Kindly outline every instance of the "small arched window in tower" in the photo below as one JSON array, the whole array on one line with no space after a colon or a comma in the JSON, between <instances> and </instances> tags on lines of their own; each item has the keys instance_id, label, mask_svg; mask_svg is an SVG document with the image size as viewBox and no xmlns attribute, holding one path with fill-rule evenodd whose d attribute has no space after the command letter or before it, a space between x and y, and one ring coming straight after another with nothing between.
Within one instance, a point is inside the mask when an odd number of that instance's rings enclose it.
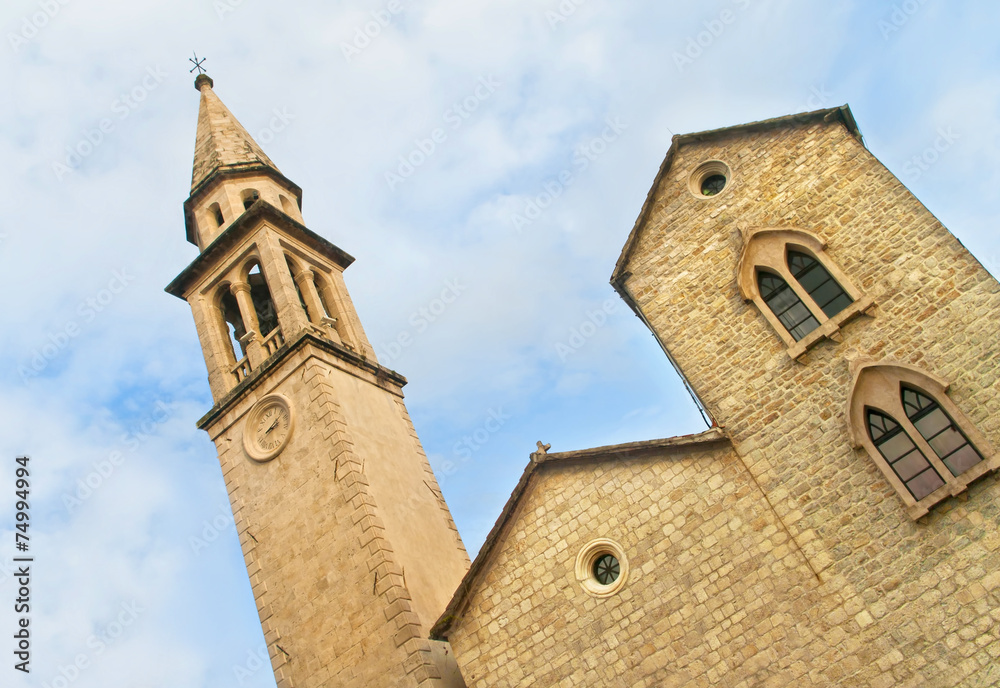
<instances>
[{"instance_id":1,"label":"small arched window in tower","mask_svg":"<svg viewBox=\"0 0 1000 688\"><path fill-rule=\"evenodd\" d=\"M259 194L257 190L253 189L247 189L242 192L242 197L244 209L247 210L259 199Z\"/></svg>"},{"instance_id":2,"label":"small arched window in tower","mask_svg":"<svg viewBox=\"0 0 1000 688\"><path fill-rule=\"evenodd\" d=\"M790 272L829 319L833 317L853 302L853 301L824 267L815 258L800 251L789 250L787 260Z\"/></svg>"},{"instance_id":3,"label":"small arched window in tower","mask_svg":"<svg viewBox=\"0 0 1000 688\"><path fill-rule=\"evenodd\" d=\"M303 294L297 277L298 273L292 262L290 257L286 255L286 264L291 275L292 275L298 297L303 310L306 314L307 318L311 321L313 320L310 311Z\"/></svg>"},{"instance_id":4,"label":"small arched window in tower","mask_svg":"<svg viewBox=\"0 0 1000 688\"><path fill-rule=\"evenodd\" d=\"M795 340L799 341L810 332L819 326L819 322L796 294L782 278L776 274L760 270L758 274L758 285L761 297L770 309Z\"/></svg>"},{"instance_id":5,"label":"small arched window in tower","mask_svg":"<svg viewBox=\"0 0 1000 688\"><path fill-rule=\"evenodd\" d=\"M908 418L923 438L954 476L958 476L982 461L982 457L978 451L958 428L937 402L913 388L902 386L902 402Z\"/></svg>"},{"instance_id":6,"label":"small arched window in tower","mask_svg":"<svg viewBox=\"0 0 1000 688\"><path fill-rule=\"evenodd\" d=\"M209 206L208 210L211 217L214 220L216 229L220 227L224 224L224 218L219 203L214 203Z\"/></svg>"},{"instance_id":7,"label":"small arched window in tower","mask_svg":"<svg viewBox=\"0 0 1000 688\"><path fill-rule=\"evenodd\" d=\"M246 334L246 328L236 299L226 286L222 292L219 303L219 307L224 320L230 346L234 357L231 362L234 364L246 356L246 352L240 339Z\"/></svg>"},{"instance_id":8,"label":"small arched window in tower","mask_svg":"<svg viewBox=\"0 0 1000 688\"><path fill-rule=\"evenodd\" d=\"M867 409L868 432L874 445L916 500L922 499L946 483L899 424L889 416L873 409Z\"/></svg>"},{"instance_id":9,"label":"small arched window in tower","mask_svg":"<svg viewBox=\"0 0 1000 688\"><path fill-rule=\"evenodd\" d=\"M293 205L287 197L282 194L279 194L279 198L283 212L290 216L294 216L294 209Z\"/></svg>"},{"instance_id":10,"label":"small arched window in tower","mask_svg":"<svg viewBox=\"0 0 1000 688\"><path fill-rule=\"evenodd\" d=\"M326 316L333 318L337 317L334 309L331 308L328 298L328 286L325 281L317 275L315 282L320 302Z\"/></svg>"},{"instance_id":11,"label":"small arched window in tower","mask_svg":"<svg viewBox=\"0 0 1000 688\"><path fill-rule=\"evenodd\" d=\"M247 281L250 287L250 292L260 329L260 336L265 337L278 327L278 321L277 312L266 281L260 269L259 263L254 263L248 274Z\"/></svg>"}]
</instances>

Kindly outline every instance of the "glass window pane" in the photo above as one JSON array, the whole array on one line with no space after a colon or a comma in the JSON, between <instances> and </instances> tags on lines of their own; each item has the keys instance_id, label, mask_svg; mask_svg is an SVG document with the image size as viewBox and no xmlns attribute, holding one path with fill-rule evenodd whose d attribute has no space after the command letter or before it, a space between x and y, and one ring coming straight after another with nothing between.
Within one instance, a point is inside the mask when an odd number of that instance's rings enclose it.
<instances>
[{"instance_id":1,"label":"glass window pane","mask_svg":"<svg viewBox=\"0 0 1000 688\"><path fill-rule=\"evenodd\" d=\"M951 425L951 421L943 412L939 407L926 415L913 421L914 425L925 439L933 437Z\"/></svg>"},{"instance_id":2,"label":"glass window pane","mask_svg":"<svg viewBox=\"0 0 1000 688\"><path fill-rule=\"evenodd\" d=\"M844 293L836 283L831 280L827 281L819 285L813 290L809 290L810 294L816 302L821 308Z\"/></svg>"},{"instance_id":3,"label":"glass window pane","mask_svg":"<svg viewBox=\"0 0 1000 688\"><path fill-rule=\"evenodd\" d=\"M788 255L788 262L791 272L828 317L835 315L842 310L853 301L818 260L799 252L790 251Z\"/></svg>"},{"instance_id":4,"label":"glass window pane","mask_svg":"<svg viewBox=\"0 0 1000 688\"><path fill-rule=\"evenodd\" d=\"M785 285L778 291L776 291L768 301L769 307L777 314L781 314L796 305L801 303L794 291Z\"/></svg>"},{"instance_id":5,"label":"glass window pane","mask_svg":"<svg viewBox=\"0 0 1000 688\"><path fill-rule=\"evenodd\" d=\"M908 416L911 420L922 410L937 406L935 401L923 394L912 389L903 387L903 403Z\"/></svg>"},{"instance_id":6,"label":"glass window pane","mask_svg":"<svg viewBox=\"0 0 1000 688\"><path fill-rule=\"evenodd\" d=\"M944 458L966 443L965 438L952 427L949 428L930 440L928 442L940 458Z\"/></svg>"},{"instance_id":7,"label":"glass window pane","mask_svg":"<svg viewBox=\"0 0 1000 688\"><path fill-rule=\"evenodd\" d=\"M772 275L764 273L759 273L759 285L761 292L762 298L769 300L772 296L774 292L786 286L783 280Z\"/></svg>"},{"instance_id":8,"label":"glass window pane","mask_svg":"<svg viewBox=\"0 0 1000 688\"><path fill-rule=\"evenodd\" d=\"M822 308L827 317L832 317L843 310L853 302L851 298L845 293L841 293L841 294L824 306Z\"/></svg>"},{"instance_id":9,"label":"glass window pane","mask_svg":"<svg viewBox=\"0 0 1000 688\"><path fill-rule=\"evenodd\" d=\"M770 273L758 272L758 282L762 296L768 306L794 338L797 341L819 326L819 322L788 285L779 277Z\"/></svg>"},{"instance_id":10,"label":"glass window pane","mask_svg":"<svg viewBox=\"0 0 1000 688\"><path fill-rule=\"evenodd\" d=\"M957 476L963 473L977 464L982 460L979 454L970 444L967 444L949 456L944 462L953 475Z\"/></svg>"},{"instance_id":11,"label":"glass window pane","mask_svg":"<svg viewBox=\"0 0 1000 688\"><path fill-rule=\"evenodd\" d=\"M924 456L918 451L914 450L899 460L895 462L892 466L901 480L905 481L909 480L919 473L927 469L930 465Z\"/></svg>"},{"instance_id":12,"label":"glass window pane","mask_svg":"<svg viewBox=\"0 0 1000 688\"><path fill-rule=\"evenodd\" d=\"M793 327L798 325L810 317L811 313L800 301L799 301L778 316L786 327Z\"/></svg>"},{"instance_id":13,"label":"glass window pane","mask_svg":"<svg viewBox=\"0 0 1000 688\"><path fill-rule=\"evenodd\" d=\"M819 322L811 314L807 320L790 330L790 333L797 342L819 326Z\"/></svg>"},{"instance_id":14,"label":"glass window pane","mask_svg":"<svg viewBox=\"0 0 1000 688\"><path fill-rule=\"evenodd\" d=\"M788 261L791 272L797 279L801 278L802 274L809 268L817 263L814 259L800 252L790 251L788 255Z\"/></svg>"},{"instance_id":15,"label":"glass window pane","mask_svg":"<svg viewBox=\"0 0 1000 688\"><path fill-rule=\"evenodd\" d=\"M869 411L868 416L869 428L872 440L877 440L884 434L897 428L898 426L892 419L880 413L873 411Z\"/></svg>"},{"instance_id":16,"label":"glass window pane","mask_svg":"<svg viewBox=\"0 0 1000 688\"><path fill-rule=\"evenodd\" d=\"M807 291L811 292L830 280L828 274L817 264L813 264L815 265L799 274L795 275L800 283Z\"/></svg>"},{"instance_id":17,"label":"glass window pane","mask_svg":"<svg viewBox=\"0 0 1000 688\"><path fill-rule=\"evenodd\" d=\"M881 443L878 447L886 459L891 463L913 450L915 446L906 433L900 432L891 438Z\"/></svg>"},{"instance_id":18,"label":"glass window pane","mask_svg":"<svg viewBox=\"0 0 1000 688\"><path fill-rule=\"evenodd\" d=\"M905 484L918 501L930 494L935 490L944 485L942 478L931 468Z\"/></svg>"}]
</instances>

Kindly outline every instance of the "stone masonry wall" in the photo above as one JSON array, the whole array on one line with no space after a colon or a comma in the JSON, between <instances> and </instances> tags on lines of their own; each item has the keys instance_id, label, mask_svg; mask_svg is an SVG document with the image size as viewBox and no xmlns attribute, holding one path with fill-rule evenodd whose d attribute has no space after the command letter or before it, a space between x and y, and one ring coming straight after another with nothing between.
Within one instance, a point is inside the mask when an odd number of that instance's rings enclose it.
<instances>
[{"instance_id":1,"label":"stone masonry wall","mask_svg":"<svg viewBox=\"0 0 1000 688\"><path fill-rule=\"evenodd\" d=\"M960 497L947 499L916 523L908 518L899 499L863 449L851 449L844 415L849 385L848 361L858 355L918 365L951 381L950 397L994 445L1000 448L1000 286L929 211L837 121L740 134L682 145L659 189L629 267L628 288L716 420L727 428L737 449L828 590L845 598L838 610L802 609L835 645L809 671L816 685L901 686L983 686L1000 684L1000 487L995 476L986 477ZM824 341L811 349L804 364L790 360L780 339L753 304L744 303L736 291L736 265L742 245L738 225L795 227L811 231L828 241L827 254L878 305L874 317L863 316L842 327L843 342ZM733 169L731 187L715 198L697 199L686 190L688 176L702 161L723 159Z\"/></svg>"},{"instance_id":2,"label":"stone masonry wall","mask_svg":"<svg viewBox=\"0 0 1000 688\"><path fill-rule=\"evenodd\" d=\"M817 665L839 652L853 618L841 612L845 601L838 590L819 583L738 457L727 444L669 455L662 451L641 459L604 458L571 464L546 463L534 475L524 500L449 636L469 688L617 686L641 688L834 685L828 681L810 679ZM622 544L631 570L623 590L603 600L589 595L573 575L577 552L595 538L609 538Z\"/></svg>"},{"instance_id":3,"label":"stone masonry wall","mask_svg":"<svg viewBox=\"0 0 1000 688\"><path fill-rule=\"evenodd\" d=\"M365 470L336 394L328 381L329 365L309 354L307 346L271 373L269 382L233 406L209 431L216 443L265 636L279 688L410 687L441 685L423 626L412 607L404 576L387 536ZM242 419L258 398L275 391L288 396L298 417L288 446L273 460L262 464L247 459L242 448Z\"/></svg>"}]
</instances>

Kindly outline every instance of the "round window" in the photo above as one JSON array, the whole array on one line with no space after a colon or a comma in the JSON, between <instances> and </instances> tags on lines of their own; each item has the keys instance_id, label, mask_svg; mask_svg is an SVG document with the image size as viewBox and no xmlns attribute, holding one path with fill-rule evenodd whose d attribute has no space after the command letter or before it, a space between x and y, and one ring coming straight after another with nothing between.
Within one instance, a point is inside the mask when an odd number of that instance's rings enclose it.
<instances>
[{"instance_id":1,"label":"round window","mask_svg":"<svg viewBox=\"0 0 1000 688\"><path fill-rule=\"evenodd\" d=\"M576 578L587 593L597 597L606 597L616 594L625 584L628 574L628 562L623 549L617 542L604 538L590 541L578 554L576 562Z\"/></svg>"},{"instance_id":2,"label":"round window","mask_svg":"<svg viewBox=\"0 0 1000 688\"><path fill-rule=\"evenodd\" d=\"M688 183L688 187L691 194L699 198L708 198L720 195L723 191L728 189L732 178L730 169L724 162L717 160L710 160L701 164L692 172Z\"/></svg>"},{"instance_id":3,"label":"round window","mask_svg":"<svg viewBox=\"0 0 1000 688\"><path fill-rule=\"evenodd\" d=\"M609 585L615 582L618 578L620 574L620 566L619 562L615 556L611 554L602 554L595 562L593 569L593 575L600 585Z\"/></svg>"},{"instance_id":4,"label":"round window","mask_svg":"<svg viewBox=\"0 0 1000 688\"><path fill-rule=\"evenodd\" d=\"M702 195L707 196L713 196L722 191L725 186L727 181L724 175L716 174L708 177L702 182L701 187Z\"/></svg>"}]
</instances>

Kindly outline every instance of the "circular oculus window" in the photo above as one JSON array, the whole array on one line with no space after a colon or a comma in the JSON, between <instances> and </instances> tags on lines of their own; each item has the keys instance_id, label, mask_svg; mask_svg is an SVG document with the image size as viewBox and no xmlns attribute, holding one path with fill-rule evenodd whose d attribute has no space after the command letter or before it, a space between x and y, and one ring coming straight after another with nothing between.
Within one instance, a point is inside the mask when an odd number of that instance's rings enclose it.
<instances>
[{"instance_id":1,"label":"circular oculus window","mask_svg":"<svg viewBox=\"0 0 1000 688\"><path fill-rule=\"evenodd\" d=\"M731 172L728 166L724 162L717 160L711 160L700 164L690 176L688 185L690 193L699 198L710 198L718 195L728 188L731 177Z\"/></svg>"},{"instance_id":2,"label":"circular oculus window","mask_svg":"<svg viewBox=\"0 0 1000 688\"><path fill-rule=\"evenodd\" d=\"M602 538L591 541L580 552L577 557L575 569L576 578L587 593L597 597L608 597L617 593L624 585L628 576L628 562L621 545L610 539Z\"/></svg>"}]
</instances>

